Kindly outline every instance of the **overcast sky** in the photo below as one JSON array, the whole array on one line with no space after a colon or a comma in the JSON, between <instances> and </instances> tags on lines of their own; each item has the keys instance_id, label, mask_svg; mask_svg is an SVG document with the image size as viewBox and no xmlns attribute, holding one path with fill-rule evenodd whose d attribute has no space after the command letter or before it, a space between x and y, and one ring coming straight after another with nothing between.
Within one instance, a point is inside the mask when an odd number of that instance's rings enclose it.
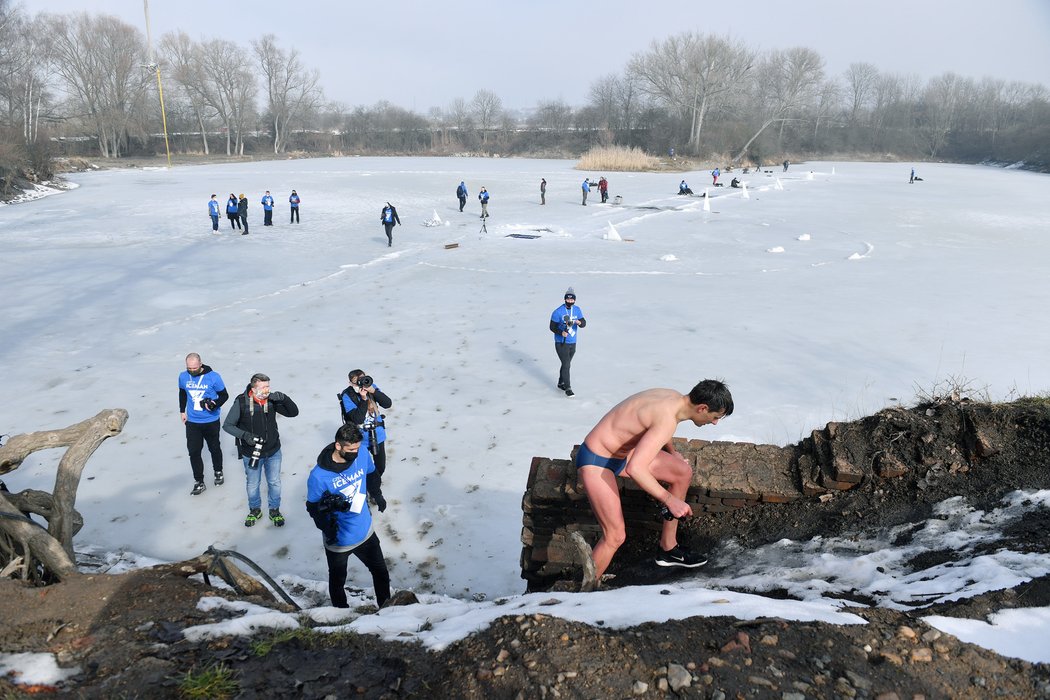
<instances>
[{"instance_id":1,"label":"overcast sky","mask_svg":"<svg viewBox=\"0 0 1050 700\"><path fill-rule=\"evenodd\" d=\"M1050 0L887 0L863 3L844 0L752 0L729 2L607 0L601 3L536 0L519 3L405 0L381 2L238 0L222 3L203 0L153 0L149 3L154 42L164 33L182 28L194 40L220 38L243 44L272 32L282 48L298 48L306 65L319 69L327 98L349 105L370 105L382 99L424 113L431 107L445 107L458 96L469 100L479 88L494 91L508 108L530 108L542 100L561 99L574 106L585 104L593 80L621 70L632 55L647 48L652 40L691 30L734 37L757 49L809 47L825 57L828 74L840 74L854 61L870 62L883 71L916 74L925 79L949 71L975 78L986 76L1050 85ZM14 0L29 12L87 12L112 14L145 31L143 0Z\"/></svg>"}]
</instances>

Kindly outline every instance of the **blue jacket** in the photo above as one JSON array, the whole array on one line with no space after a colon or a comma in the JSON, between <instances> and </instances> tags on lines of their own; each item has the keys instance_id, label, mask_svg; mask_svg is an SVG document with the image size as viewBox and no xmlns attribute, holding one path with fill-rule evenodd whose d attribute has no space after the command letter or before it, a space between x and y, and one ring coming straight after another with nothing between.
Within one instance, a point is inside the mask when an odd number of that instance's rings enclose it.
<instances>
[{"instance_id":1,"label":"blue jacket","mask_svg":"<svg viewBox=\"0 0 1050 700\"><path fill-rule=\"evenodd\" d=\"M489 194L487 190L483 190L479 195L479 199L480 201L485 202L489 201Z\"/></svg>"},{"instance_id":2,"label":"blue jacket","mask_svg":"<svg viewBox=\"0 0 1050 700\"><path fill-rule=\"evenodd\" d=\"M226 211L228 215L238 214L239 207L239 203L235 197L231 197L227 202Z\"/></svg>"},{"instance_id":3,"label":"blue jacket","mask_svg":"<svg viewBox=\"0 0 1050 700\"><path fill-rule=\"evenodd\" d=\"M578 329L586 326L582 310L574 304L571 309L564 304L553 311L550 322L550 329L554 336L556 344L573 344L577 343ZM578 321L578 326L571 323L572 319ZM568 335L563 337L561 333L568 330Z\"/></svg>"},{"instance_id":4,"label":"blue jacket","mask_svg":"<svg viewBox=\"0 0 1050 700\"><path fill-rule=\"evenodd\" d=\"M457 198L466 198L468 195L467 189L462 181L457 188L456 192Z\"/></svg>"},{"instance_id":5,"label":"blue jacket","mask_svg":"<svg viewBox=\"0 0 1050 700\"><path fill-rule=\"evenodd\" d=\"M292 208L298 208L300 203L300 197L296 194L294 194L289 196L289 201Z\"/></svg>"},{"instance_id":6,"label":"blue jacket","mask_svg":"<svg viewBox=\"0 0 1050 700\"><path fill-rule=\"evenodd\" d=\"M338 463L333 460L334 443L330 443L318 456L317 463L308 476L307 491L307 509L318 525L317 506L326 492L342 496L349 504L349 510L331 512L323 517L335 519L335 541L327 542L326 546L343 548L357 546L372 535L372 518L368 503L368 475L375 472L375 465L367 449L360 448L353 463Z\"/></svg>"},{"instance_id":7,"label":"blue jacket","mask_svg":"<svg viewBox=\"0 0 1050 700\"><path fill-rule=\"evenodd\" d=\"M358 426L361 430L363 439L361 448L367 450L370 445L370 428L375 427L377 444L382 444L387 436L385 429L385 415L369 413L368 402L349 387L339 394L341 405L343 422L349 422ZM375 391L372 397L378 408L387 409L392 408L392 400L382 391L378 385L374 385Z\"/></svg>"},{"instance_id":8,"label":"blue jacket","mask_svg":"<svg viewBox=\"0 0 1050 700\"><path fill-rule=\"evenodd\" d=\"M208 201L209 215L213 217L217 217L220 213L220 209L219 202L214 199Z\"/></svg>"},{"instance_id":9,"label":"blue jacket","mask_svg":"<svg viewBox=\"0 0 1050 700\"><path fill-rule=\"evenodd\" d=\"M272 196L268 195L264 195L261 202L265 211L272 211L273 207L274 200Z\"/></svg>"},{"instance_id":10,"label":"blue jacket","mask_svg":"<svg viewBox=\"0 0 1050 700\"><path fill-rule=\"evenodd\" d=\"M590 188L588 180L585 179L582 184L582 191L585 192L589 192Z\"/></svg>"},{"instance_id":11,"label":"blue jacket","mask_svg":"<svg viewBox=\"0 0 1050 700\"><path fill-rule=\"evenodd\" d=\"M187 413L187 422L194 423L209 423L219 420L221 406L229 396L221 376L206 365L202 365L202 373L195 377L185 370L179 375L180 411ZM211 399L217 402L216 409L209 411L204 409L201 405L203 399Z\"/></svg>"}]
</instances>

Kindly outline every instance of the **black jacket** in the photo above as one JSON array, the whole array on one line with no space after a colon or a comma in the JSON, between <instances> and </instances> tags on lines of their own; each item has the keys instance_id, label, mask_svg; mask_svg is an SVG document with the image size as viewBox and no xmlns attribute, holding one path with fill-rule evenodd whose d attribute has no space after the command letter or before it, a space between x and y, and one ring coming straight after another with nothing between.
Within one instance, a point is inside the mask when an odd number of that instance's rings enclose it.
<instances>
[{"instance_id":1,"label":"black jacket","mask_svg":"<svg viewBox=\"0 0 1050 700\"><path fill-rule=\"evenodd\" d=\"M261 406L250 397L250 385L246 391L238 395L232 403L231 408L223 424L223 430L237 438L238 457L250 455L252 451L251 447L254 437L263 438L262 458L266 458L276 453L281 447L277 423L277 414L295 418L299 413L297 405L286 395L280 392L271 392L265 405Z\"/></svg>"},{"instance_id":2,"label":"black jacket","mask_svg":"<svg viewBox=\"0 0 1050 700\"><path fill-rule=\"evenodd\" d=\"M238 215L243 218L247 216L248 210L248 200L245 198L241 198L238 203Z\"/></svg>"},{"instance_id":3,"label":"black jacket","mask_svg":"<svg viewBox=\"0 0 1050 700\"><path fill-rule=\"evenodd\" d=\"M366 421L368 410L368 401L360 396L358 392L347 386L339 396L343 422L360 426ZM379 408L388 409L392 407L392 400L377 388L372 397ZM345 407L344 395L356 406L348 412ZM381 416L378 420L379 425L384 424Z\"/></svg>"}]
</instances>

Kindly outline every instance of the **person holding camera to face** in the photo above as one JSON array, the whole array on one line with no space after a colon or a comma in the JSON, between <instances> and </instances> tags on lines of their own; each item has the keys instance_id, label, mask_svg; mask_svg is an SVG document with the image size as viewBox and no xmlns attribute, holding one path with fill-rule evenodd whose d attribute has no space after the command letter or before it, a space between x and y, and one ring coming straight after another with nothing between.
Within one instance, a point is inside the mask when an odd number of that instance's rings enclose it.
<instances>
[{"instance_id":1,"label":"person holding camera to face","mask_svg":"<svg viewBox=\"0 0 1050 700\"><path fill-rule=\"evenodd\" d=\"M574 393L571 387L570 372L571 361L575 355L579 329L585 328L587 323L582 310L575 306L576 296L573 288L569 287L565 293L562 305L555 309L551 316L549 327L554 336L556 353L560 361L558 388L564 391L567 397L573 397Z\"/></svg>"},{"instance_id":2,"label":"person holding camera to face","mask_svg":"<svg viewBox=\"0 0 1050 700\"><path fill-rule=\"evenodd\" d=\"M385 443L386 439L385 416L379 410L392 408L392 400L375 385L373 379L360 369L355 369L348 374L349 386L339 394L343 421L357 426L361 431L363 448L372 456L380 482L386 467Z\"/></svg>"},{"instance_id":3,"label":"person holding camera to face","mask_svg":"<svg viewBox=\"0 0 1050 700\"><path fill-rule=\"evenodd\" d=\"M318 529L322 532L329 573L329 591L333 607L348 608L345 586L347 575L347 565L350 554L356 556L368 569L372 576L377 606L381 608L390 596L390 578L379 539L375 531L368 500L370 494L381 513L387 506L378 485L379 481L374 462L364 445L361 431L354 424L346 423L337 430L334 442L326 446L318 456L317 463L308 476L306 508Z\"/></svg>"},{"instance_id":4,"label":"person holding camera to face","mask_svg":"<svg viewBox=\"0 0 1050 700\"><path fill-rule=\"evenodd\" d=\"M195 483L190 495L200 495L206 490L202 455L203 445L207 443L212 462L215 486L224 484L223 467L223 458L220 442L219 420L221 407L228 398L228 393L220 375L207 365L203 364L199 353L189 353L185 359L186 370L179 375L179 399L181 420L185 424L187 445L193 475Z\"/></svg>"},{"instance_id":5,"label":"person holding camera to face","mask_svg":"<svg viewBox=\"0 0 1050 700\"><path fill-rule=\"evenodd\" d=\"M269 517L274 526L281 527L286 523L280 511L281 497L281 484L280 473L282 457L277 421L277 414L292 418L299 414L299 409L291 398L280 392L271 392L269 376L256 372L252 377L244 392L236 397L223 424L223 429L236 438L238 456L242 458L245 468L249 513L244 522L245 527L253 527L261 517L261 502L260 485L262 474L266 476Z\"/></svg>"}]
</instances>

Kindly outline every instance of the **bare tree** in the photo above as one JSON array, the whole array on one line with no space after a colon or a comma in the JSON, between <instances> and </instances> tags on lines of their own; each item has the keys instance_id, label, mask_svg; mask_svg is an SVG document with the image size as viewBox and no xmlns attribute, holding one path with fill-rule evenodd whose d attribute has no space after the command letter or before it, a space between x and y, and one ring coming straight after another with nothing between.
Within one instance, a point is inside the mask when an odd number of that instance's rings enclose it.
<instances>
[{"instance_id":1,"label":"bare tree","mask_svg":"<svg viewBox=\"0 0 1050 700\"><path fill-rule=\"evenodd\" d=\"M732 160L738 163L745 155L752 144L770 124L782 122L813 98L824 81L823 58L813 50L806 48L772 51L763 60L757 72L754 96L754 108L760 116L760 122L756 131Z\"/></svg>"},{"instance_id":2,"label":"bare tree","mask_svg":"<svg viewBox=\"0 0 1050 700\"><path fill-rule=\"evenodd\" d=\"M47 29L54 43L55 68L73 102L95 131L100 152L103 157L119 157L127 147L128 131L136 118L142 120L145 99L152 75L142 68L147 62L143 38L137 29L111 16L80 13L71 17L49 16L46 21Z\"/></svg>"},{"instance_id":3,"label":"bare tree","mask_svg":"<svg viewBox=\"0 0 1050 700\"><path fill-rule=\"evenodd\" d=\"M530 121L533 126L546 130L556 132L564 131L571 126L573 117L573 109L567 104L560 100L541 101L538 106Z\"/></svg>"},{"instance_id":4,"label":"bare tree","mask_svg":"<svg viewBox=\"0 0 1050 700\"><path fill-rule=\"evenodd\" d=\"M875 95L876 87L879 76L879 70L874 66L868 63L858 62L850 64L845 74L847 99L849 103L847 119L850 126L856 126L864 109L869 107Z\"/></svg>"},{"instance_id":5,"label":"bare tree","mask_svg":"<svg viewBox=\"0 0 1050 700\"><path fill-rule=\"evenodd\" d=\"M482 138L484 143L486 133L499 122L502 110L502 101L495 93L483 89L476 92L470 104L470 110L482 132Z\"/></svg>"},{"instance_id":6,"label":"bare tree","mask_svg":"<svg viewBox=\"0 0 1050 700\"><path fill-rule=\"evenodd\" d=\"M4 13L0 2L0 30L10 39L2 43L0 50L0 98L6 108L4 120L13 127L20 127L23 141L27 145L37 143L41 119L51 113L52 95L48 85L53 73L52 46L40 19L30 20L17 13Z\"/></svg>"},{"instance_id":7,"label":"bare tree","mask_svg":"<svg viewBox=\"0 0 1050 700\"><path fill-rule=\"evenodd\" d=\"M284 51L277 46L275 35L269 34L258 41L253 41L252 46L259 61L267 84L268 112L273 131L273 146L275 155L284 151L288 130L306 114L315 110L324 99L319 85L320 77L317 70L307 70L302 66L297 50Z\"/></svg>"},{"instance_id":8,"label":"bare tree","mask_svg":"<svg viewBox=\"0 0 1050 700\"><path fill-rule=\"evenodd\" d=\"M202 151L205 155L209 154L208 133L211 120L217 113L208 100L207 79L203 70L201 56L202 48L193 42L186 33L181 32L168 34L163 37L160 46L161 52L170 67L172 77L179 88L179 95L186 100L200 134Z\"/></svg>"},{"instance_id":9,"label":"bare tree","mask_svg":"<svg viewBox=\"0 0 1050 700\"><path fill-rule=\"evenodd\" d=\"M689 143L694 152L699 152L704 124L708 115L723 106L735 93L743 91L755 57L752 51L724 37L703 35L690 32L671 37L661 43L653 42L648 52L634 56L628 66L628 73L637 79L641 90L666 106L677 116L690 119Z\"/></svg>"},{"instance_id":10,"label":"bare tree","mask_svg":"<svg viewBox=\"0 0 1050 700\"><path fill-rule=\"evenodd\" d=\"M930 157L936 156L945 144L949 134L954 128L964 91L968 89L968 81L950 72L929 80L923 96L921 108L916 121L916 126Z\"/></svg>"},{"instance_id":11,"label":"bare tree","mask_svg":"<svg viewBox=\"0 0 1050 700\"><path fill-rule=\"evenodd\" d=\"M594 108L602 117L605 126L612 129L628 132L635 127L638 112L643 102L637 79L633 74L622 76L610 75L599 79L591 86L589 106Z\"/></svg>"},{"instance_id":12,"label":"bare tree","mask_svg":"<svg viewBox=\"0 0 1050 700\"><path fill-rule=\"evenodd\" d=\"M245 125L254 112L254 99L257 90L247 54L240 47L223 40L210 40L200 45L199 58L201 73L204 79L202 83L203 97L208 105L216 114L226 129L226 154L231 155L235 153L243 155Z\"/></svg>"}]
</instances>

